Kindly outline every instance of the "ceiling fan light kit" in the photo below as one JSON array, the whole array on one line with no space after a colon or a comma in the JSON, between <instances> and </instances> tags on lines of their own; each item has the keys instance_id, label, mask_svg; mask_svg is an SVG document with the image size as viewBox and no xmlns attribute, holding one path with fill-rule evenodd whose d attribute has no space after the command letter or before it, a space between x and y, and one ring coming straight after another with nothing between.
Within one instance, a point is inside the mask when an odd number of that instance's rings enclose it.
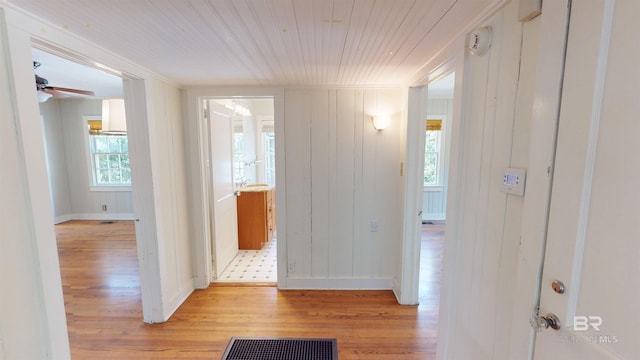
<instances>
[{"instance_id":1,"label":"ceiling fan light kit","mask_svg":"<svg viewBox=\"0 0 640 360\"><path fill-rule=\"evenodd\" d=\"M39 91L37 91L38 101L39 103L43 103L45 102L52 97L52 95L45 92Z\"/></svg>"}]
</instances>

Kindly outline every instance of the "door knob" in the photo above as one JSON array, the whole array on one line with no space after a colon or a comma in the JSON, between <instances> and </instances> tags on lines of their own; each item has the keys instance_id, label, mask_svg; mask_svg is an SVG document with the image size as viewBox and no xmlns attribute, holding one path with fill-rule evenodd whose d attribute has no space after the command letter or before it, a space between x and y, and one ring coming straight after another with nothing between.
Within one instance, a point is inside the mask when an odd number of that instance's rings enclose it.
<instances>
[{"instance_id":1,"label":"door knob","mask_svg":"<svg viewBox=\"0 0 640 360\"><path fill-rule=\"evenodd\" d=\"M545 329L551 328L555 330L559 330L561 326L559 318L553 313L550 313L545 316L535 315L530 319L530 323L533 328L537 331L541 331Z\"/></svg>"}]
</instances>

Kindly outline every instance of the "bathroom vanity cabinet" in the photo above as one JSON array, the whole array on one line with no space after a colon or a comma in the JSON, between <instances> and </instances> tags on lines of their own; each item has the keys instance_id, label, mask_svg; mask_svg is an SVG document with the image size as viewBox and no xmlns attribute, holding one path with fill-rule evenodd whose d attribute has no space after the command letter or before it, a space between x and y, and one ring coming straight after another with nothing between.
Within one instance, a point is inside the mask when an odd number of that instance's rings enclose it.
<instances>
[{"instance_id":1,"label":"bathroom vanity cabinet","mask_svg":"<svg viewBox=\"0 0 640 360\"><path fill-rule=\"evenodd\" d=\"M262 248L264 244L272 240L275 228L275 188L265 187L250 187L240 191L240 196L237 197L238 241L240 250L258 250Z\"/></svg>"}]
</instances>

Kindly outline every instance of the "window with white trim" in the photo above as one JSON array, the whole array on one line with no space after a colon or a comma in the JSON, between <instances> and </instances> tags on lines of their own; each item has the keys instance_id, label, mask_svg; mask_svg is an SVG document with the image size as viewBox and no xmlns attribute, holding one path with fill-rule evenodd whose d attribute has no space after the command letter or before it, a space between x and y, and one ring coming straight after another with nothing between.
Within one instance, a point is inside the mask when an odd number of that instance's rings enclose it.
<instances>
[{"instance_id":1,"label":"window with white trim","mask_svg":"<svg viewBox=\"0 0 640 360\"><path fill-rule=\"evenodd\" d=\"M106 133L102 131L102 121L99 119L92 119L87 121L89 130L89 149L93 186L131 186L131 173L128 149L128 139L126 133Z\"/></svg>"},{"instance_id":2,"label":"window with white trim","mask_svg":"<svg viewBox=\"0 0 640 360\"><path fill-rule=\"evenodd\" d=\"M441 165L442 119L430 119L426 121L426 134L424 160L424 186L436 186L441 185L441 176L440 171Z\"/></svg>"},{"instance_id":3,"label":"window with white trim","mask_svg":"<svg viewBox=\"0 0 640 360\"><path fill-rule=\"evenodd\" d=\"M270 131L266 131L262 133L263 141L263 149L265 168L265 182L270 185L275 186L276 177L275 179L276 172L275 167L275 134L271 128Z\"/></svg>"}]
</instances>

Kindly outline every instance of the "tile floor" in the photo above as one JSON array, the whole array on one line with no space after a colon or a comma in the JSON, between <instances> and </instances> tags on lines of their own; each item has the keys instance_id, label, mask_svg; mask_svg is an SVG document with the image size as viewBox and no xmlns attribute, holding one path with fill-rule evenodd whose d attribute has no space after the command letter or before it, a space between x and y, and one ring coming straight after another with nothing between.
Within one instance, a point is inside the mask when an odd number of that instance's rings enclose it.
<instances>
[{"instance_id":1,"label":"tile floor","mask_svg":"<svg viewBox=\"0 0 640 360\"><path fill-rule=\"evenodd\" d=\"M277 261L276 240L274 236L273 240L268 243L260 250L239 250L238 254L215 282L277 282Z\"/></svg>"}]
</instances>

